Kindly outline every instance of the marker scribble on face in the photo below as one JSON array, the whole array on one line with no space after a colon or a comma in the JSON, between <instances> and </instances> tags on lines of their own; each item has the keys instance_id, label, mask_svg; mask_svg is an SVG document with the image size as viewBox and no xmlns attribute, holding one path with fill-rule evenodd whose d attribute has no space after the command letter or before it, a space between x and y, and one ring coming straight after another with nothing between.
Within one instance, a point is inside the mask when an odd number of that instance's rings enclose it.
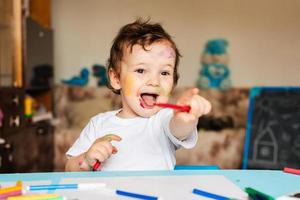
<instances>
[{"instance_id":1,"label":"marker scribble on face","mask_svg":"<svg viewBox=\"0 0 300 200\"><path fill-rule=\"evenodd\" d=\"M169 97L170 96L171 90L170 89L172 88L169 88L159 87L157 90L158 93L163 96Z\"/></svg>"},{"instance_id":2,"label":"marker scribble on face","mask_svg":"<svg viewBox=\"0 0 300 200\"><path fill-rule=\"evenodd\" d=\"M124 95L126 96L130 96L131 95L132 87L134 83L134 77L130 75L126 75L125 78L124 90L122 91L124 91Z\"/></svg>"},{"instance_id":3,"label":"marker scribble on face","mask_svg":"<svg viewBox=\"0 0 300 200\"><path fill-rule=\"evenodd\" d=\"M175 58L175 54L173 49L169 47L164 50L158 53L158 56L162 56L168 58L168 59L173 58Z\"/></svg>"}]
</instances>

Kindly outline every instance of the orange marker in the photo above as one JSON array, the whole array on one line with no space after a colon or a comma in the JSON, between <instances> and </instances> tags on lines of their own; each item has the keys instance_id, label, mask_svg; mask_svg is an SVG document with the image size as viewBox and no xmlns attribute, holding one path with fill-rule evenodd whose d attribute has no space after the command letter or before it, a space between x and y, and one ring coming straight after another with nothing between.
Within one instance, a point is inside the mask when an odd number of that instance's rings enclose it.
<instances>
[{"instance_id":1,"label":"orange marker","mask_svg":"<svg viewBox=\"0 0 300 200\"><path fill-rule=\"evenodd\" d=\"M22 190L22 183L21 181L17 181L16 185L15 186L2 188L0 190L0 195L12 192L14 192Z\"/></svg>"}]
</instances>

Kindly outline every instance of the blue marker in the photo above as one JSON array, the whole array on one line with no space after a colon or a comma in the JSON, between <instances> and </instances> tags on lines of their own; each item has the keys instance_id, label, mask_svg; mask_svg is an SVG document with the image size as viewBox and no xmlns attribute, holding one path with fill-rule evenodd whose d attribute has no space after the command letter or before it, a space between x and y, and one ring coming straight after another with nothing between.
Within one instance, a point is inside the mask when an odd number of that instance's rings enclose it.
<instances>
[{"instance_id":1,"label":"blue marker","mask_svg":"<svg viewBox=\"0 0 300 200\"><path fill-rule=\"evenodd\" d=\"M158 197L157 197L146 195L134 193L120 190L116 190L116 194L120 195L134 198L138 199L147 200L158 200Z\"/></svg>"},{"instance_id":2,"label":"blue marker","mask_svg":"<svg viewBox=\"0 0 300 200\"><path fill-rule=\"evenodd\" d=\"M107 185L104 183L82 183L78 184L60 184L42 185L32 185L27 187L27 190L31 191L42 190L48 190L65 189L76 189L91 190L96 189L100 187L101 188L105 187Z\"/></svg>"},{"instance_id":3,"label":"blue marker","mask_svg":"<svg viewBox=\"0 0 300 200\"><path fill-rule=\"evenodd\" d=\"M230 200L230 198L215 194L211 193L198 189L193 189L192 193L193 192L195 194L205 197L217 200Z\"/></svg>"}]
</instances>

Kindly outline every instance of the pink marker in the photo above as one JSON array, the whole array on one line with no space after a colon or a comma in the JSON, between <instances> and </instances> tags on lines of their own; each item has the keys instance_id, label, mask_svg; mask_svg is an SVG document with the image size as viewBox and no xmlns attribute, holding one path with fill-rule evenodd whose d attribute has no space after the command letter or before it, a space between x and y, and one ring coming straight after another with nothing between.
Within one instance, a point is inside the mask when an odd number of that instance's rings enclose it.
<instances>
[{"instance_id":1,"label":"pink marker","mask_svg":"<svg viewBox=\"0 0 300 200\"><path fill-rule=\"evenodd\" d=\"M161 107L175 109L175 110L179 110L185 112L189 112L191 108L189 105L180 105L168 103L155 103L154 105Z\"/></svg>"},{"instance_id":2,"label":"pink marker","mask_svg":"<svg viewBox=\"0 0 300 200\"><path fill-rule=\"evenodd\" d=\"M0 199L5 199L9 197L22 195L22 190L18 190L14 191L13 190L9 192L7 192L0 194Z\"/></svg>"},{"instance_id":3,"label":"pink marker","mask_svg":"<svg viewBox=\"0 0 300 200\"><path fill-rule=\"evenodd\" d=\"M296 169L285 167L284 168L283 172L284 170L284 172L293 174L300 175L300 169Z\"/></svg>"},{"instance_id":4,"label":"pink marker","mask_svg":"<svg viewBox=\"0 0 300 200\"><path fill-rule=\"evenodd\" d=\"M93 169L91 170L96 171L97 171L97 169L101 166L101 162L99 162L98 159L94 165L93 164Z\"/></svg>"}]
</instances>

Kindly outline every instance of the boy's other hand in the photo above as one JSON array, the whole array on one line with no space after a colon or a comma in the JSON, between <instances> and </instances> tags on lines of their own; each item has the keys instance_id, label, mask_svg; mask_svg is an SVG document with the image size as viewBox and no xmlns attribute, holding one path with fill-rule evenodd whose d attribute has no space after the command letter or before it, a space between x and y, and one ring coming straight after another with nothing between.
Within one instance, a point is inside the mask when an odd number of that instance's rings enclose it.
<instances>
[{"instance_id":1,"label":"boy's other hand","mask_svg":"<svg viewBox=\"0 0 300 200\"><path fill-rule=\"evenodd\" d=\"M100 162L102 162L108 159L112 154L116 154L118 150L117 149L116 147L111 144L111 141L121 141L121 137L117 136L119 135L111 134L109 134L97 139L96 139L92 145L89 149L85 154L85 161L87 165L91 167L95 164L97 160Z\"/></svg>"}]
</instances>

